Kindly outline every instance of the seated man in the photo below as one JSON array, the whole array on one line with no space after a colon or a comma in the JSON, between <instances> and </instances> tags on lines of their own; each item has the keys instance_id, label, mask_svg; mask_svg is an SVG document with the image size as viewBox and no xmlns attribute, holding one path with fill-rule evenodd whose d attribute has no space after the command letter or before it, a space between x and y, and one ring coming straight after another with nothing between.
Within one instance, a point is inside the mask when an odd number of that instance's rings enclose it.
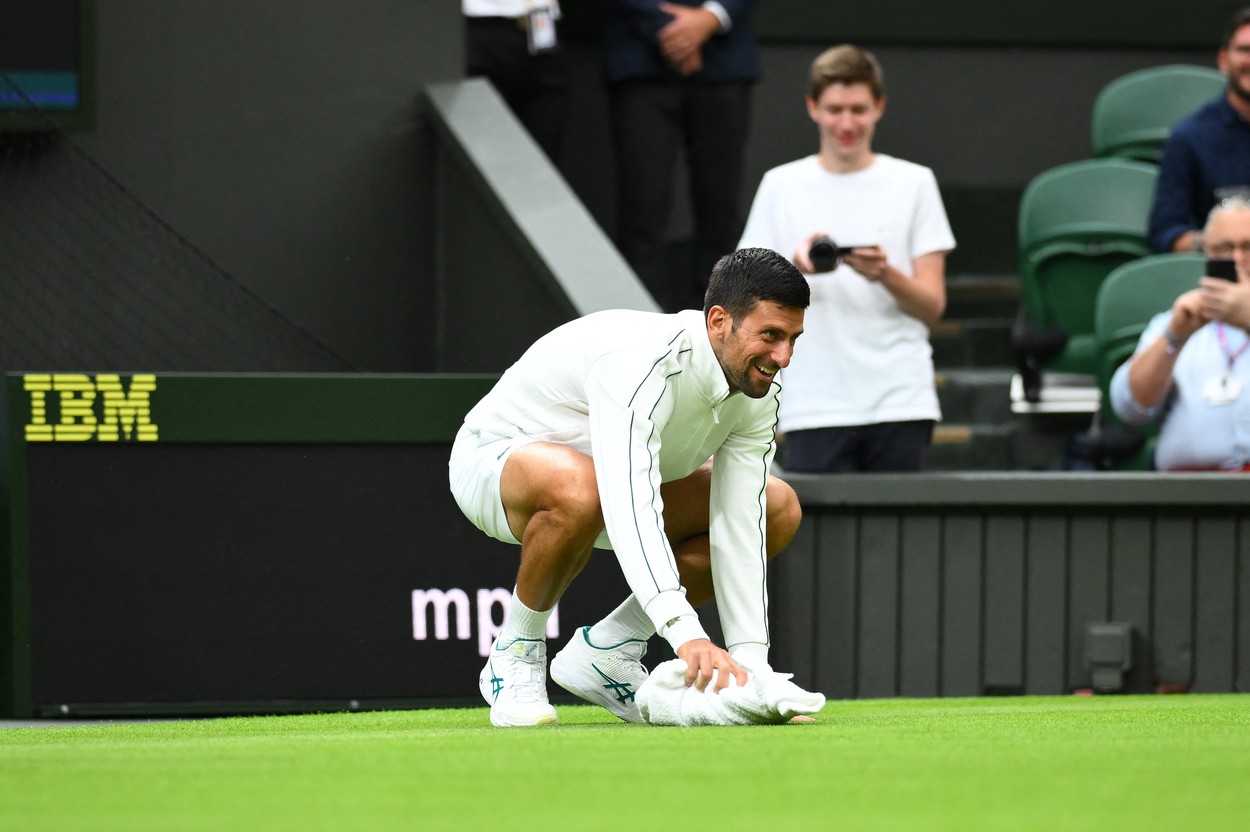
<instances>
[{"instance_id":1,"label":"seated man","mask_svg":"<svg viewBox=\"0 0 1250 832\"><path fill-rule=\"evenodd\" d=\"M1250 202L1243 198L1227 199L1211 211L1202 237L1208 258L1235 259L1237 281L1203 277L1197 288L1178 297L1169 311L1154 317L1143 334L1134 355L1116 371L1110 386L1113 411L1127 424L1161 423L1154 464L1159 470L1244 469L1250 464L1250 335Z\"/></svg>"},{"instance_id":2,"label":"seated man","mask_svg":"<svg viewBox=\"0 0 1250 832\"><path fill-rule=\"evenodd\" d=\"M621 310L598 312L565 324L539 339L468 414L451 450L450 487L462 511L483 533L521 547L520 566L510 608L478 682L496 726L543 725L558 721L547 697L545 627L551 611L597 547L614 549L632 595L605 619L577 631L551 664L551 677L565 689L630 721L642 721L634 693L648 675L640 661L648 638L657 632L687 664L686 683L701 690L748 682L747 672L766 672L769 643L766 564L796 533L801 512L792 488L770 475L780 384L776 374L789 364L810 298L806 280L789 261L768 249L749 249L723 257L712 271L703 309L667 315ZM694 609L715 595L728 650L711 643Z\"/></svg>"},{"instance_id":3,"label":"seated man","mask_svg":"<svg viewBox=\"0 0 1250 832\"><path fill-rule=\"evenodd\" d=\"M1163 152L1149 224L1149 243L1156 252L1202 250L1197 226L1218 200L1216 192L1224 189L1250 187L1250 9L1248 5L1234 14L1225 32L1217 57L1218 66L1228 79L1228 85L1224 95L1210 102L1183 120L1172 130Z\"/></svg>"}]
</instances>

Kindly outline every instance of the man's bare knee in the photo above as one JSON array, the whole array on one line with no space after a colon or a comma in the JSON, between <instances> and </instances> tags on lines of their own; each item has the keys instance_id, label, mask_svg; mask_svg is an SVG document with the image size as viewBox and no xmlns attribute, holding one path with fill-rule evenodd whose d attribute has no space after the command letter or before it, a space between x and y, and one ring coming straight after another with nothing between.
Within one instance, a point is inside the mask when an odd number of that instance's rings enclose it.
<instances>
[{"instance_id":1,"label":"man's bare knee","mask_svg":"<svg viewBox=\"0 0 1250 832\"><path fill-rule=\"evenodd\" d=\"M559 513L577 526L601 529L603 525L601 505L593 469L574 465L559 465L552 468L545 495L537 508Z\"/></svg>"}]
</instances>

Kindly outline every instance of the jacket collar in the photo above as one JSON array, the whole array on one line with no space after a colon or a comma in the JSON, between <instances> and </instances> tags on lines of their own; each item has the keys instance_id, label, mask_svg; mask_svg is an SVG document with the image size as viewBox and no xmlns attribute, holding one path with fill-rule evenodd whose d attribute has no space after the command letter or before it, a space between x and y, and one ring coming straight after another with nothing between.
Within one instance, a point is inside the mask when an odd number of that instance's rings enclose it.
<instances>
[{"instance_id":1,"label":"jacket collar","mask_svg":"<svg viewBox=\"0 0 1250 832\"><path fill-rule=\"evenodd\" d=\"M676 314L680 322L687 330L692 349L692 360L691 365L698 383L698 388L711 404L720 404L729 396L730 390L723 370L710 342L707 330L706 318L701 310L684 310Z\"/></svg>"}]
</instances>

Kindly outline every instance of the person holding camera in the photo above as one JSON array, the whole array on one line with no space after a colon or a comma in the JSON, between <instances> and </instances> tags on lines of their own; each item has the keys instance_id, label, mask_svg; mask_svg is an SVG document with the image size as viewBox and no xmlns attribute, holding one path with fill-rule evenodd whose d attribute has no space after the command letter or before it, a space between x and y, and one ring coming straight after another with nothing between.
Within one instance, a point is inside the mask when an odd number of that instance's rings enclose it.
<instances>
[{"instance_id":1,"label":"person holding camera","mask_svg":"<svg viewBox=\"0 0 1250 832\"><path fill-rule=\"evenodd\" d=\"M920 470L939 412L928 329L946 310L945 259L955 243L932 170L873 150L873 134L886 106L882 69L872 54L850 44L823 51L812 63L806 107L819 132L818 153L774 168L765 174L756 193L739 247L766 247L785 254L807 275L813 293L806 326L808 346L785 371L787 393L780 410L781 464L788 471L863 472Z\"/></svg>"},{"instance_id":2,"label":"person holding camera","mask_svg":"<svg viewBox=\"0 0 1250 832\"><path fill-rule=\"evenodd\" d=\"M1155 316L1144 331L1134 355L1116 370L1110 385L1111 405L1121 420L1130 425L1161 423L1155 451L1155 467L1161 470L1247 470L1250 465L1250 319L1250 200L1234 196L1213 207L1203 231L1203 243L1208 259L1206 275L1199 280L1199 287L1177 297L1170 311ZM1233 268L1222 275L1218 274L1231 262Z\"/></svg>"}]
</instances>

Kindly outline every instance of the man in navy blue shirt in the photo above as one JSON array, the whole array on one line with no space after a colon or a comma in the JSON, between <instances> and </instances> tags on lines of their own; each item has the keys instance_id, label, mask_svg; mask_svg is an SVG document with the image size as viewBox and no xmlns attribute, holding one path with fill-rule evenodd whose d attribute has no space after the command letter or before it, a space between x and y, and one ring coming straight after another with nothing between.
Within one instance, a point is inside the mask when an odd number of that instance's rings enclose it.
<instances>
[{"instance_id":1,"label":"man in navy blue shirt","mask_svg":"<svg viewBox=\"0 0 1250 832\"><path fill-rule=\"evenodd\" d=\"M1229 78L1226 93L1188 116L1174 128L1164 149L1149 226L1150 245L1158 252L1201 250L1199 226L1217 201L1216 189L1243 187L1250 189L1250 9L1249 5L1235 13L1225 33L1218 55L1218 68Z\"/></svg>"}]
</instances>

